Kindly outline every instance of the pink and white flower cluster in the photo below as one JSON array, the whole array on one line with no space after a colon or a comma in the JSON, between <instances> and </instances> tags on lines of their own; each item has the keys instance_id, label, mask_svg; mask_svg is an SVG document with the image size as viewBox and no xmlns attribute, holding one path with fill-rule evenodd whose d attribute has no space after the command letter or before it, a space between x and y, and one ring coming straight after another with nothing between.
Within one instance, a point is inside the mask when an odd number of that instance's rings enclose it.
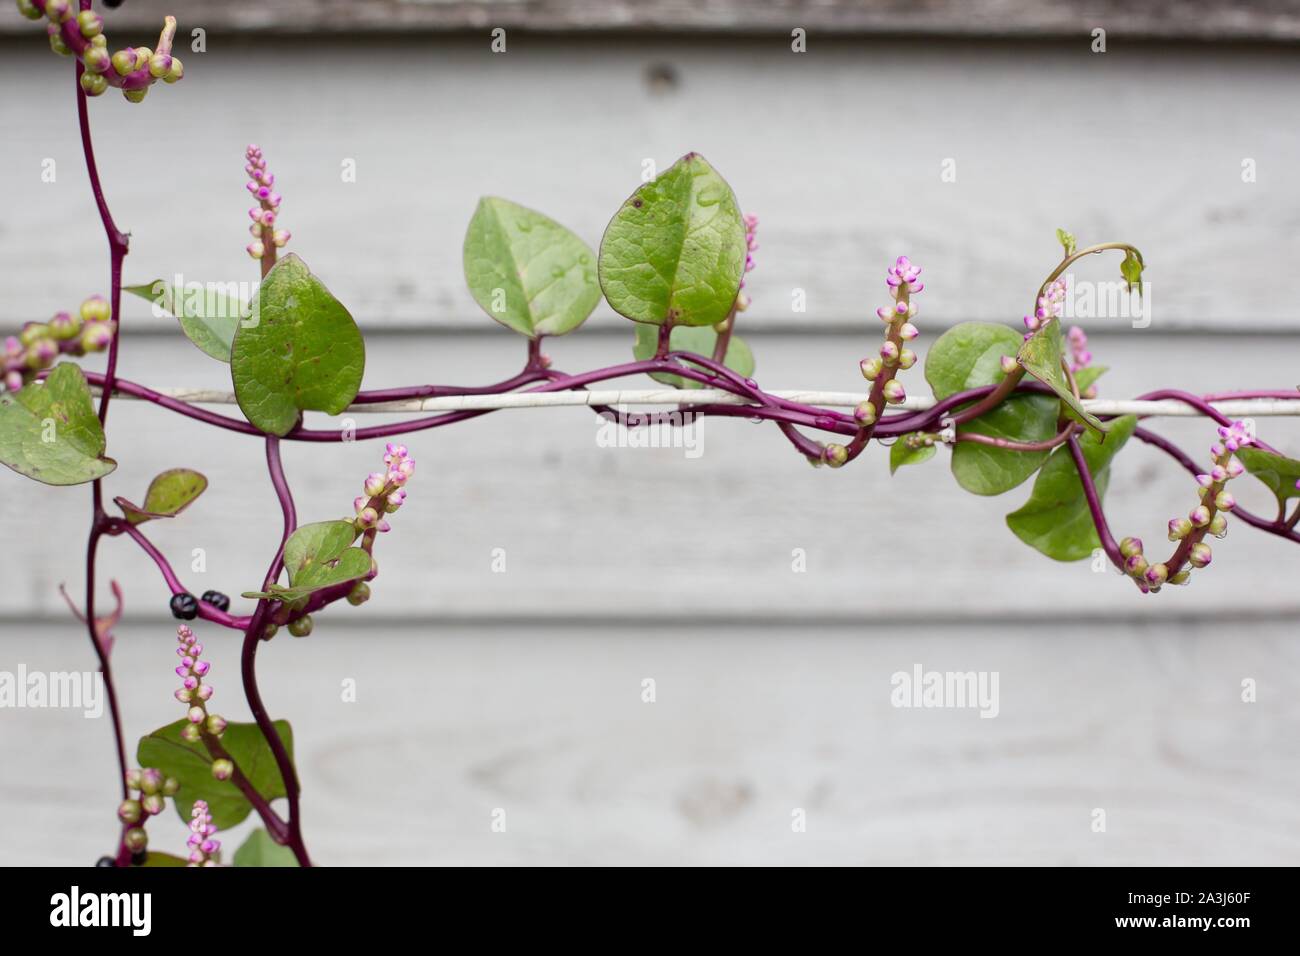
<instances>
[{"instance_id":1,"label":"pink and white flower cluster","mask_svg":"<svg viewBox=\"0 0 1300 956\"><path fill-rule=\"evenodd\" d=\"M1062 279L1057 279L1045 287L1037 299L1034 314L1025 316L1024 323L1029 333L1033 333L1052 320L1061 317L1066 290L1066 282Z\"/></svg>"},{"instance_id":2,"label":"pink and white flower cluster","mask_svg":"<svg viewBox=\"0 0 1300 956\"><path fill-rule=\"evenodd\" d=\"M193 867L214 867L220 865L215 858L221 847L221 841L214 839L217 829L213 823L206 800L195 800L191 814L192 818L189 827L191 833L186 842L190 850L187 865Z\"/></svg>"},{"instance_id":3,"label":"pink and white flower cluster","mask_svg":"<svg viewBox=\"0 0 1300 956\"><path fill-rule=\"evenodd\" d=\"M259 204L249 209L249 215L252 220L249 230L254 239L245 249L253 259L261 259L265 254L268 242L281 249L292 237L288 231L275 228L282 197L273 188L276 177L267 170L266 163L262 150L255 143L247 146L245 172L250 176L246 187Z\"/></svg>"},{"instance_id":4,"label":"pink and white flower cluster","mask_svg":"<svg viewBox=\"0 0 1300 956\"><path fill-rule=\"evenodd\" d=\"M383 515L395 513L405 501L406 495L405 485L415 470L415 462L404 444L387 443L384 461L387 467L386 471L370 473L363 486L364 494L354 500L354 526L359 532L374 531L387 533L392 527Z\"/></svg>"},{"instance_id":5,"label":"pink and white flower cluster","mask_svg":"<svg viewBox=\"0 0 1300 956\"><path fill-rule=\"evenodd\" d=\"M201 659L203 648L188 625L180 624L177 628L177 639L180 646L175 651L182 660L175 670L183 684L173 693L177 700L190 705L187 714L187 722L180 734L188 742L198 742L204 732L219 738L225 731L227 723L220 715L207 713L206 702L212 697L213 687L203 682L210 670L210 662ZM213 775L219 779L227 779L231 774L223 772L230 761L218 760L213 763Z\"/></svg>"},{"instance_id":6,"label":"pink and white flower cluster","mask_svg":"<svg viewBox=\"0 0 1300 956\"><path fill-rule=\"evenodd\" d=\"M736 311L745 311L751 303L750 298L743 291L745 284L745 276L755 267L755 259L753 253L757 251L759 246L756 240L756 231L759 221L757 217L752 215L745 215L744 220L746 235L747 254L736 301Z\"/></svg>"}]
</instances>

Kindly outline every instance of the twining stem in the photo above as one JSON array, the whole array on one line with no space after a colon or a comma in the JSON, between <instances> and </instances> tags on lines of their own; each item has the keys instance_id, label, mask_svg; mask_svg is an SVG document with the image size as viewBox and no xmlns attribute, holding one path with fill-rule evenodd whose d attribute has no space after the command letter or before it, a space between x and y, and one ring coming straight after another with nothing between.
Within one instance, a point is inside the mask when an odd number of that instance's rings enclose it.
<instances>
[{"instance_id":1,"label":"twining stem","mask_svg":"<svg viewBox=\"0 0 1300 956\"><path fill-rule=\"evenodd\" d=\"M246 698L254 719L270 748L282 778L288 804L287 831L277 835L292 851L301 867L312 866L301 832L300 801L300 786L292 759L262 700L256 681L256 653L265 636L270 602L266 599L260 599L245 631L241 654L241 674ZM277 579L283 568L284 549L296 526L296 510L284 472L280 454L280 439L267 435L266 448L268 471L283 514L284 528L280 544L264 579L264 589Z\"/></svg>"},{"instance_id":2,"label":"twining stem","mask_svg":"<svg viewBox=\"0 0 1300 956\"><path fill-rule=\"evenodd\" d=\"M296 510L290 489L284 474L280 450L280 438L273 436L266 436L266 454L269 474L282 511L283 519L283 531L281 541L274 559L263 583L264 590L277 579L283 568L284 549L290 537L297 528Z\"/></svg>"},{"instance_id":3,"label":"twining stem","mask_svg":"<svg viewBox=\"0 0 1300 956\"><path fill-rule=\"evenodd\" d=\"M166 583L173 594L191 593L182 583L165 557L140 529L124 519L108 518L105 523L104 533L110 535L125 534L134 540L157 565ZM251 618L235 616L219 609L206 602L200 602L198 608L198 616L221 626L242 631L247 627Z\"/></svg>"},{"instance_id":4,"label":"twining stem","mask_svg":"<svg viewBox=\"0 0 1300 956\"><path fill-rule=\"evenodd\" d=\"M221 759L229 761L233 768L230 780L241 792L253 807L265 824L268 831L278 843L284 844L288 840L289 830L287 823L279 816L243 772L236 761L222 745L219 738L206 731L201 731L201 741L214 760Z\"/></svg>"},{"instance_id":5,"label":"twining stem","mask_svg":"<svg viewBox=\"0 0 1300 956\"><path fill-rule=\"evenodd\" d=\"M1134 437L1166 453L1193 475L1201 473L1203 469L1180 448L1164 437L1139 426L1134 431ZM1233 515L1253 527L1295 542L1300 543L1300 533L1289 527L1285 521L1265 519L1238 505L1233 510Z\"/></svg>"},{"instance_id":6,"label":"twining stem","mask_svg":"<svg viewBox=\"0 0 1300 956\"><path fill-rule=\"evenodd\" d=\"M952 415L953 425L959 425L977 418L1001 404L1008 397L1019 388L1021 380L1025 374L1024 368L1018 365L1015 370L1008 374L980 400L974 404ZM932 415L934 408L929 410ZM950 400L957 396L950 396Z\"/></svg>"},{"instance_id":7,"label":"twining stem","mask_svg":"<svg viewBox=\"0 0 1300 956\"><path fill-rule=\"evenodd\" d=\"M1100 498L1078 439L1072 432L1066 439L1072 459L1076 467L1089 509L1102 547L1111 562L1118 568L1123 569L1124 559L1110 529L1100 502Z\"/></svg>"},{"instance_id":8,"label":"twining stem","mask_svg":"<svg viewBox=\"0 0 1300 956\"><path fill-rule=\"evenodd\" d=\"M1078 431L1078 426L1071 423L1055 436L1047 440L1035 442L1021 442L995 437L973 432L963 432L956 435L956 442L971 442L1013 451L1028 452L1047 451L1055 448L1064 443Z\"/></svg>"},{"instance_id":9,"label":"twining stem","mask_svg":"<svg viewBox=\"0 0 1300 956\"><path fill-rule=\"evenodd\" d=\"M1097 254L1110 250L1117 250L1136 255L1140 257L1139 251L1130 244L1122 242L1106 242L1085 247L1067 255L1041 284L1034 298L1036 310L1039 297L1043 295L1047 287L1058 278L1075 262L1089 255Z\"/></svg>"},{"instance_id":10,"label":"twining stem","mask_svg":"<svg viewBox=\"0 0 1300 956\"><path fill-rule=\"evenodd\" d=\"M127 762L120 710L106 643L100 641L96 626L95 598L97 549L105 521L102 482L97 478L92 484L92 519L87 545L85 616L92 645L97 658L112 721L119 771L119 782L123 800L129 796L126 780ZM80 78L85 66L77 59L74 77L81 145L93 196L109 246L111 298L111 316L120 330L120 310L122 261L128 250L128 237L116 226L104 197L94 153L85 92L81 89ZM105 422L115 383L120 335L115 332L109 344L103 392L100 399L98 417L102 427ZM131 854L123 840L127 827L122 827L114 865L125 866L130 862ZM83 0L82 9L90 5Z\"/></svg>"},{"instance_id":11,"label":"twining stem","mask_svg":"<svg viewBox=\"0 0 1300 956\"><path fill-rule=\"evenodd\" d=\"M725 364L725 359L733 333L738 311L734 302L732 307L724 321L717 326L717 334L711 357L713 362L720 364Z\"/></svg>"}]
</instances>

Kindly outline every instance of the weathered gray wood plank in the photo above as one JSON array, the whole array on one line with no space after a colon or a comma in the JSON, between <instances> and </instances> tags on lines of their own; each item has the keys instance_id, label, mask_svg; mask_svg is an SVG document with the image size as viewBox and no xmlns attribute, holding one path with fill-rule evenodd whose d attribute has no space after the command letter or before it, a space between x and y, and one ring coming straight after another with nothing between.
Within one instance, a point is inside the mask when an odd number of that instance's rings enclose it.
<instances>
[{"instance_id":1,"label":"weathered gray wood plank","mask_svg":"<svg viewBox=\"0 0 1300 956\"><path fill-rule=\"evenodd\" d=\"M602 448L596 415L576 409L507 411L408 438L420 465L407 504L376 551L382 569L367 618L629 619L659 617L859 619L882 611L894 618L1034 617L1100 609L1110 616L1141 615L1154 618L1225 611L1247 594L1252 613L1296 613L1300 602L1293 584L1300 548L1238 525L1215 547L1216 561L1192 586L1145 598L1111 573L1092 573L1088 562L1059 565L1022 544L1005 528L1004 517L1028 496L1027 486L992 499L961 492L948 472L947 453L890 478L883 448L842 471L812 470L773 428L735 420L705 420L694 459L685 448ZM139 498L152 475L168 467L195 466L210 475L211 490L179 519L145 526L196 594L213 587L235 595L257 584L279 537L279 513L266 480L260 440L212 429L141 403L115 402L109 421L109 452L121 461L105 493ZM0 517L12 546L0 550L0 615L64 618L57 583L80 589L89 490L40 487L5 469L0 472ZM1294 384L1293 348L1286 338L1262 338L1228 349L1221 338L1167 337L1132 331L1092 342L1096 360L1114 368L1101 382L1103 396L1131 396L1155 384L1207 390L1226 382L1269 388ZM368 353L366 387L434 381L472 384L505 379L522 365L523 342L504 330L497 336L381 337ZM1123 452L1110 486L1108 508L1116 535L1138 534L1158 549L1167 520L1195 504L1193 479L1158 452L1137 444ZM754 336L759 381L771 387L864 388L856 363L879 332L852 337ZM284 456L302 522L342 517L383 451L380 442L322 446L288 445ZM131 340L122 352L121 375L150 383L228 387L228 371L178 337ZM126 540L105 541L102 574L125 582L131 611L166 616L168 593L148 560ZM558 368L582 371L626 358L629 334L561 339L551 348ZM1203 457L1215 434L1204 422L1180 418L1153 425ZM1271 418L1260 425L1280 448L1300 451L1300 422ZM1268 493L1243 479L1234 490L1245 505L1268 513ZM189 570L195 547L207 555L204 574ZM920 366L907 375L909 389L925 393ZM493 571L494 548L503 550L505 572ZM362 613L346 607L334 612L347 620ZM384 416L357 416L361 426Z\"/></svg>"},{"instance_id":2,"label":"weathered gray wood plank","mask_svg":"<svg viewBox=\"0 0 1300 956\"><path fill-rule=\"evenodd\" d=\"M487 323L463 287L460 242L478 195L503 194L554 215L595 246L612 212L640 180L644 159L663 165L690 149L702 150L728 177L745 207L763 220L748 323L783 329L864 328L881 301L883 268L904 251L927 268L921 318L933 328L968 318L1018 321L1059 253L1053 229L1066 225L1085 242L1127 238L1147 254L1154 332L1193 328L1235 332L1296 328L1300 275L1292 266L1300 199L1289 171L1300 166L1300 138L1288 123L1300 61L1288 51L1223 47L1114 49L1096 56L1080 43L933 45L913 40L821 43L802 56L773 41L609 39L595 45L545 38L516 43L505 56L491 54L485 42L428 36L417 43L375 39L358 46L329 40L281 47L215 40L190 62L183 85L158 89L139 107L111 95L91 104L108 195L120 222L134 233L127 280L141 283L180 272L190 281L250 283L241 154L249 140L264 146L285 198L281 222L295 234L292 245L369 329L479 327ZM6 46L0 82L24 93L0 102L7 147L0 155L0 260L6 263L0 321L9 327L71 306L106 283L103 243L80 159L69 71L36 42ZM1082 279L1118 280L1116 261L1092 261L1078 269ZM902 102L912 117L904 134L888 133L886 118ZM126 314L135 327L151 324L142 302ZM955 161L956 182L942 182L943 163ZM56 182L42 182L45 160L56 163ZM1241 179L1246 160L1255 162L1257 182ZM602 304L595 324L619 322ZM318 65L328 60L332 74L322 89ZM353 161L357 181L341 181Z\"/></svg>"},{"instance_id":3,"label":"weathered gray wood plank","mask_svg":"<svg viewBox=\"0 0 1300 956\"><path fill-rule=\"evenodd\" d=\"M1056 624L1051 634L1016 626L811 627L547 628L366 628L324 624L306 641L277 637L260 656L260 685L269 707L294 725L306 833L319 864L753 864L1294 865L1300 860L1298 713L1300 670L1293 625L1281 621L1228 630L1215 621L1159 626ZM115 839L115 772L109 725L62 710L0 710L0 805L0 863L90 865ZM170 625L127 624L115 655L131 740L175 718ZM999 715L981 720L973 710L907 710L890 706L890 675L919 663L927 670L999 672ZM80 670L92 665L84 637L69 628L6 629L0 641L0 669ZM218 706L230 719L247 719L238 704L236 642L204 631ZM185 834L170 809L149 826L155 848L176 851ZM1242 679L1258 684L1258 703L1241 702ZM807 832L790 829L794 809L807 812ZM341 702L343 680L356 681L356 702ZM655 680L656 703L640 700L645 678ZM1106 833L1090 829L1096 808L1106 811ZM505 811L506 832L489 829L497 808ZM225 836L232 851L247 824Z\"/></svg>"},{"instance_id":4,"label":"weathered gray wood plank","mask_svg":"<svg viewBox=\"0 0 1300 956\"><path fill-rule=\"evenodd\" d=\"M333 0L221 0L133 0L109 16L110 27L152 28L167 14L177 15L183 25L225 31L318 34L365 32L487 30L496 27L534 31L788 33L795 27L822 34L857 34L1031 37L1086 34L1099 25L1123 38L1292 41L1300 36L1300 7L1292 0L1240 0L1231 4L1207 0L1171 0L1141 4L1110 0L1016 0L691 0ZM0 33L18 33L31 27L13 14L0 19Z\"/></svg>"}]
</instances>

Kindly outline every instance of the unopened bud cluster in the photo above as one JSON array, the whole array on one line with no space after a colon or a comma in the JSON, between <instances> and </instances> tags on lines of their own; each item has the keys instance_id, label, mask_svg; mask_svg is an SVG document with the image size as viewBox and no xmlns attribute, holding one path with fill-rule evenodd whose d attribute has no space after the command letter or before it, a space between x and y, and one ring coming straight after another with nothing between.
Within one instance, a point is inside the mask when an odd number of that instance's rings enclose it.
<instances>
[{"instance_id":1,"label":"unopened bud cluster","mask_svg":"<svg viewBox=\"0 0 1300 956\"><path fill-rule=\"evenodd\" d=\"M744 293L745 278L755 265L754 253L758 250L759 246L756 240L756 231L759 221L757 217L752 215L745 215L744 220L746 235L746 245L747 249L746 258L735 306L737 312L744 311L749 307L751 301L748 295Z\"/></svg>"},{"instance_id":2,"label":"unopened bud cluster","mask_svg":"<svg viewBox=\"0 0 1300 956\"><path fill-rule=\"evenodd\" d=\"M354 500L355 516L352 523L358 532L375 531L385 533L392 529L384 515L395 513L404 503L406 496L405 485L414 472L415 463L405 445L388 443L384 459L386 471L370 473L363 486L364 494Z\"/></svg>"},{"instance_id":3,"label":"unopened bud cluster","mask_svg":"<svg viewBox=\"0 0 1300 956\"><path fill-rule=\"evenodd\" d=\"M1148 564L1142 552L1141 540L1127 537L1119 545L1125 561L1124 570L1136 581L1143 592L1156 592L1164 583L1183 584L1189 579L1191 568L1204 568L1212 562L1212 548L1203 539L1208 535L1223 539L1227 532L1227 513L1236 508L1235 498L1226 489L1227 482L1243 474L1246 470L1234 453L1243 446L1253 443L1253 436L1247 424L1240 421L1218 428L1220 439L1211 448L1211 467L1207 472L1196 476L1200 502L1186 517L1174 517L1168 523L1168 538L1179 544L1168 563Z\"/></svg>"},{"instance_id":4,"label":"unopened bud cluster","mask_svg":"<svg viewBox=\"0 0 1300 956\"><path fill-rule=\"evenodd\" d=\"M154 82L174 83L183 77L184 69L180 59L170 55L177 23L173 17L166 17L156 50L145 47L127 47L110 54L102 17L92 10L78 10L76 0L17 0L18 11L30 19L48 18L47 32L51 48L56 54L77 57L85 68L79 82L87 96L100 96L111 86L121 89L128 101L141 102Z\"/></svg>"},{"instance_id":5,"label":"unopened bud cluster","mask_svg":"<svg viewBox=\"0 0 1300 956\"><path fill-rule=\"evenodd\" d=\"M60 312L44 323L30 322L23 326L18 336L8 336L5 341L3 382L0 391L16 391L35 378L38 373L51 367L60 355L80 356L105 350L112 341L115 329L108 300L96 295L85 299L76 313Z\"/></svg>"},{"instance_id":6,"label":"unopened bud cluster","mask_svg":"<svg viewBox=\"0 0 1300 956\"><path fill-rule=\"evenodd\" d=\"M893 303L877 309L876 314L886 326L886 335L877 355L862 359L859 365L862 376L873 384L869 398L854 409L854 417L861 428L866 429L876 424L885 404L900 404L906 399L905 387L894 377L898 369L910 369L918 358L908 344L919 335L919 330L911 321L917 314L917 307L910 296L923 291L924 285L919 279L921 268L913 264L907 256L900 256L887 272L886 281ZM844 463L838 452L839 446L828 446L826 461L833 466Z\"/></svg>"},{"instance_id":7,"label":"unopened bud cluster","mask_svg":"<svg viewBox=\"0 0 1300 956\"><path fill-rule=\"evenodd\" d=\"M179 782L174 778L166 777L157 768L131 769L125 775L126 787L131 795L118 806L118 819L129 827L123 835L123 843L135 854L146 848L149 839L142 823L150 816L155 816L163 811L166 805L165 798L175 795L179 789Z\"/></svg>"},{"instance_id":8,"label":"unopened bud cluster","mask_svg":"<svg viewBox=\"0 0 1300 956\"><path fill-rule=\"evenodd\" d=\"M189 851L187 865L193 867L214 867L219 865L218 856L222 842L214 838L217 830L212 820L207 802L200 799L195 801L191 812L190 835L187 840Z\"/></svg>"},{"instance_id":9,"label":"unopened bud cluster","mask_svg":"<svg viewBox=\"0 0 1300 956\"><path fill-rule=\"evenodd\" d=\"M220 739L228 724L220 715L208 713L206 703L212 696L213 688L202 679L210 672L210 662L201 659L203 648L188 625L182 624L177 627L178 652L181 661L175 670L183 684L173 693L177 700L188 705L187 721L179 735L189 743L198 743L205 733ZM233 773L233 764L224 758L213 761L212 774L216 779L227 780Z\"/></svg>"},{"instance_id":10,"label":"unopened bud cluster","mask_svg":"<svg viewBox=\"0 0 1300 956\"><path fill-rule=\"evenodd\" d=\"M274 189L275 175L268 171L262 150L254 143L247 147L245 156L246 162L245 171L249 177L246 187L259 204L249 209L250 229L253 240L245 249L253 259L263 259L269 249L282 248L292 237L288 231L276 228L282 197Z\"/></svg>"},{"instance_id":11,"label":"unopened bud cluster","mask_svg":"<svg viewBox=\"0 0 1300 956\"><path fill-rule=\"evenodd\" d=\"M1034 314L1025 316L1024 323L1027 329L1026 338L1052 320L1061 317L1066 290L1066 282L1062 279L1057 279L1045 287L1037 299Z\"/></svg>"}]
</instances>

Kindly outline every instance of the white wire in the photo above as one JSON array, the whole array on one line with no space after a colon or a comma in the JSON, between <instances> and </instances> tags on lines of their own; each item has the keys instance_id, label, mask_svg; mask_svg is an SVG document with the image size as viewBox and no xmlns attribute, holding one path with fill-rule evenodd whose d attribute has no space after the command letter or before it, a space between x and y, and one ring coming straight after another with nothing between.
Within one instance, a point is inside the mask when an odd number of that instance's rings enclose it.
<instances>
[{"instance_id":1,"label":"white wire","mask_svg":"<svg viewBox=\"0 0 1300 956\"><path fill-rule=\"evenodd\" d=\"M450 396L349 406L345 414L440 412L575 406L685 406L718 404L745 405L753 403L744 398L722 390L665 388L633 390L587 390ZM1144 401L1103 399L1082 401L1084 406L1092 414L1176 417L1194 417L1201 413L1177 400ZM1295 399L1229 399L1209 403L1224 415L1235 418L1286 416L1300 416L1300 392ZM831 407L851 408L868 398L865 393L800 390L779 390L767 394L804 404ZM213 405L235 405L234 392L185 388L157 389L165 396L192 404ZM936 403L931 397L911 397L890 408L911 411L927 410ZM118 394L121 399L133 399L132 395Z\"/></svg>"}]
</instances>

